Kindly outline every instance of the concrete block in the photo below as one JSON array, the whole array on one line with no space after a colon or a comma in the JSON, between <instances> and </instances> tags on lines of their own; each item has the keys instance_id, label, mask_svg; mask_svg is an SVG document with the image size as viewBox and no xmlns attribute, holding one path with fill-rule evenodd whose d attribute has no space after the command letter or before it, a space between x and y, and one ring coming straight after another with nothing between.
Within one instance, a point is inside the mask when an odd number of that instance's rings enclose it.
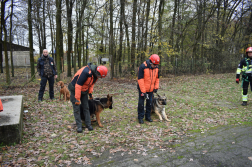
<instances>
[{"instance_id":1,"label":"concrete block","mask_svg":"<svg viewBox=\"0 0 252 167\"><path fill-rule=\"evenodd\" d=\"M0 96L0 98L2 101L3 106L3 110L0 114L0 145L10 145L15 143L17 144L21 142L22 141L23 121L23 98L22 94L17 96Z\"/></svg>"}]
</instances>

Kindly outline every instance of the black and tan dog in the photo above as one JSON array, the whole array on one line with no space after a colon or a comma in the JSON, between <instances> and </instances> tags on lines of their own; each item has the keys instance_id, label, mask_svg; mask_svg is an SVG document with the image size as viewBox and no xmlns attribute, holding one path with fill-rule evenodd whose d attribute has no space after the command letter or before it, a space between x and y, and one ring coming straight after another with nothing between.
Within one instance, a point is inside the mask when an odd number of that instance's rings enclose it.
<instances>
[{"instance_id":1,"label":"black and tan dog","mask_svg":"<svg viewBox=\"0 0 252 167\"><path fill-rule=\"evenodd\" d=\"M165 94L162 96L161 96L157 94L158 96L159 97L154 97L154 94L153 96L152 103L152 107L151 111L156 113L159 117L159 119L161 122L164 118L167 121L172 121L168 119L166 114L165 112L166 98Z\"/></svg>"},{"instance_id":2,"label":"black and tan dog","mask_svg":"<svg viewBox=\"0 0 252 167\"><path fill-rule=\"evenodd\" d=\"M88 100L90 116L91 117L93 118L94 114L96 116L96 120L99 126L99 127L103 127L102 123L101 125L100 116L101 112L106 108L112 109L112 103L113 105L112 97L108 93L107 98L96 98L92 100ZM83 111L82 105L80 105L80 111L81 119L84 120L85 120L84 114Z\"/></svg>"}]
</instances>

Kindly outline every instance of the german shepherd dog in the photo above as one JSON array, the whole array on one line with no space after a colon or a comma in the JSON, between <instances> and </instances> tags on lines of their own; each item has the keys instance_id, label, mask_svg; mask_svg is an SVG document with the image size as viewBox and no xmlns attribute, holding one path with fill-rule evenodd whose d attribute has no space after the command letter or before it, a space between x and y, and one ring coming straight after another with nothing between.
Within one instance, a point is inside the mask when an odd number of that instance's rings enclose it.
<instances>
[{"instance_id":1,"label":"german shepherd dog","mask_svg":"<svg viewBox=\"0 0 252 167\"><path fill-rule=\"evenodd\" d=\"M152 104L152 108L151 111L156 113L159 117L159 121L160 119L161 123L164 118L166 121L170 121L167 117L166 113L165 112L165 105L167 104L166 102L166 98L165 94L162 96L161 96L157 94L158 95L157 99L153 94Z\"/></svg>"},{"instance_id":2,"label":"german shepherd dog","mask_svg":"<svg viewBox=\"0 0 252 167\"><path fill-rule=\"evenodd\" d=\"M102 123L101 125L100 116L101 112L106 108L112 109L112 103L113 105L112 97L108 93L107 98L97 98L89 100L88 100L90 116L91 117L93 118L95 114L96 118L96 120L99 126L99 127L103 127ZM80 112L81 118L84 122L85 118L83 111L82 105L80 105Z\"/></svg>"}]
</instances>

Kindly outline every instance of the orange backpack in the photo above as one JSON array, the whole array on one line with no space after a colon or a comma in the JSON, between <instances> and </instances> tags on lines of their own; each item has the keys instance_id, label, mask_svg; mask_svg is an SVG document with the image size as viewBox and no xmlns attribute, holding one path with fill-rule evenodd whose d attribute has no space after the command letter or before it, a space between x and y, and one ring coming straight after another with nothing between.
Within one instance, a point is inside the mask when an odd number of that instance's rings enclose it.
<instances>
[{"instance_id":1,"label":"orange backpack","mask_svg":"<svg viewBox=\"0 0 252 167\"><path fill-rule=\"evenodd\" d=\"M4 111L3 110L3 106L0 98L0 112Z\"/></svg>"}]
</instances>

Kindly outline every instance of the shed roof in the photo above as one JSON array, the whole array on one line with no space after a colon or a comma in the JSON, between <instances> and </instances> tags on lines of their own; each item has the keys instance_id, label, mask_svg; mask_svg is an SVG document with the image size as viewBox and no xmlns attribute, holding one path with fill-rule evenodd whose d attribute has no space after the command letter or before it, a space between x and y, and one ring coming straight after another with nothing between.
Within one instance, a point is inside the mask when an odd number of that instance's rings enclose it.
<instances>
[{"instance_id":1,"label":"shed roof","mask_svg":"<svg viewBox=\"0 0 252 167\"><path fill-rule=\"evenodd\" d=\"M17 44L13 44L12 42L12 50L15 51L30 51L30 48L28 47L22 46ZM7 42L7 51L10 51L10 44L11 43ZM4 43L2 40L2 51L4 51ZM35 51L35 49L32 50ZM1 41L0 43L1 45Z\"/></svg>"}]
</instances>

